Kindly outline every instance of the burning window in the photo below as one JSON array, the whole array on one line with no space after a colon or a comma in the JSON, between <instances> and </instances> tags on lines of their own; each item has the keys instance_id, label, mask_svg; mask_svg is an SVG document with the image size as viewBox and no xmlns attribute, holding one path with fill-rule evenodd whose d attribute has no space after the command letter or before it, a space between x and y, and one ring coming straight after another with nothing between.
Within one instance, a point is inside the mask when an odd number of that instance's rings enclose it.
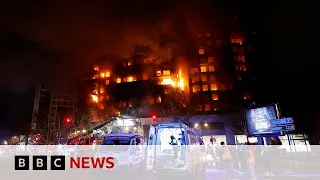
<instances>
[{"instance_id":1,"label":"burning window","mask_svg":"<svg viewBox=\"0 0 320 180\"><path fill-rule=\"evenodd\" d=\"M100 75L103 79L105 77L105 73L101 73Z\"/></svg>"},{"instance_id":2,"label":"burning window","mask_svg":"<svg viewBox=\"0 0 320 180\"><path fill-rule=\"evenodd\" d=\"M214 62L214 58L212 57L208 57L207 59L209 63L210 63Z\"/></svg>"},{"instance_id":3,"label":"burning window","mask_svg":"<svg viewBox=\"0 0 320 180\"><path fill-rule=\"evenodd\" d=\"M238 44L242 45L242 39L236 38L238 39L231 39L231 43L234 44Z\"/></svg>"},{"instance_id":4,"label":"burning window","mask_svg":"<svg viewBox=\"0 0 320 180\"><path fill-rule=\"evenodd\" d=\"M210 37L211 35L211 33L210 32L206 32L205 35L205 36Z\"/></svg>"},{"instance_id":5,"label":"burning window","mask_svg":"<svg viewBox=\"0 0 320 180\"><path fill-rule=\"evenodd\" d=\"M157 72L157 76L161 76L162 74L161 75L161 70L158 70Z\"/></svg>"},{"instance_id":6,"label":"burning window","mask_svg":"<svg viewBox=\"0 0 320 180\"><path fill-rule=\"evenodd\" d=\"M158 96L156 100L156 103L161 103L161 96Z\"/></svg>"},{"instance_id":7,"label":"burning window","mask_svg":"<svg viewBox=\"0 0 320 180\"><path fill-rule=\"evenodd\" d=\"M170 70L164 70L163 73L164 76L170 76Z\"/></svg>"},{"instance_id":8,"label":"burning window","mask_svg":"<svg viewBox=\"0 0 320 180\"><path fill-rule=\"evenodd\" d=\"M94 88L93 93L97 95L98 93L98 89L95 89Z\"/></svg>"},{"instance_id":9,"label":"burning window","mask_svg":"<svg viewBox=\"0 0 320 180\"><path fill-rule=\"evenodd\" d=\"M106 101L107 100L111 99L110 98L109 95L105 96Z\"/></svg>"},{"instance_id":10,"label":"burning window","mask_svg":"<svg viewBox=\"0 0 320 180\"><path fill-rule=\"evenodd\" d=\"M92 101L97 103L99 100L97 95L91 95L92 99Z\"/></svg>"},{"instance_id":11,"label":"burning window","mask_svg":"<svg viewBox=\"0 0 320 180\"><path fill-rule=\"evenodd\" d=\"M215 84L211 84L211 90L214 91L218 90L217 85Z\"/></svg>"},{"instance_id":12,"label":"burning window","mask_svg":"<svg viewBox=\"0 0 320 180\"><path fill-rule=\"evenodd\" d=\"M208 81L207 80L207 76L201 76L201 80L204 82Z\"/></svg>"},{"instance_id":13,"label":"burning window","mask_svg":"<svg viewBox=\"0 0 320 180\"><path fill-rule=\"evenodd\" d=\"M209 72L214 72L215 70L214 66L209 66Z\"/></svg>"},{"instance_id":14,"label":"burning window","mask_svg":"<svg viewBox=\"0 0 320 180\"><path fill-rule=\"evenodd\" d=\"M203 87L203 91L208 91L209 89L208 90L208 85L203 85L202 89Z\"/></svg>"},{"instance_id":15,"label":"burning window","mask_svg":"<svg viewBox=\"0 0 320 180\"><path fill-rule=\"evenodd\" d=\"M242 71L246 71L247 70L245 65L243 64L239 65L236 65L236 70Z\"/></svg>"},{"instance_id":16,"label":"burning window","mask_svg":"<svg viewBox=\"0 0 320 180\"><path fill-rule=\"evenodd\" d=\"M198 54L202 55L205 54L205 50L203 48L199 48L198 53Z\"/></svg>"},{"instance_id":17,"label":"burning window","mask_svg":"<svg viewBox=\"0 0 320 180\"><path fill-rule=\"evenodd\" d=\"M199 77L192 77L192 83L198 82L199 81Z\"/></svg>"},{"instance_id":18,"label":"burning window","mask_svg":"<svg viewBox=\"0 0 320 180\"><path fill-rule=\"evenodd\" d=\"M171 91L169 89L164 89L164 94L167 94Z\"/></svg>"},{"instance_id":19,"label":"burning window","mask_svg":"<svg viewBox=\"0 0 320 180\"><path fill-rule=\"evenodd\" d=\"M191 68L191 74L194 74L198 72L198 68Z\"/></svg>"},{"instance_id":20,"label":"burning window","mask_svg":"<svg viewBox=\"0 0 320 180\"><path fill-rule=\"evenodd\" d=\"M128 66L132 66L133 65L132 61L128 61Z\"/></svg>"},{"instance_id":21,"label":"burning window","mask_svg":"<svg viewBox=\"0 0 320 180\"><path fill-rule=\"evenodd\" d=\"M143 73L143 80L148 80L149 79L149 75L147 73Z\"/></svg>"},{"instance_id":22,"label":"burning window","mask_svg":"<svg viewBox=\"0 0 320 180\"><path fill-rule=\"evenodd\" d=\"M200 86L194 86L193 85L192 90L194 93L200 91Z\"/></svg>"},{"instance_id":23,"label":"burning window","mask_svg":"<svg viewBox=\"0 0 320 180\"><path fill-rule=\"evenodd\" d=\"M241 56L234 56L235 61L245 62L245 59L243 55Z\"/></svg>"},{"instance_id":24,"label":"burning window","mask_svg":"<svg viewBox=\"0 0 320 180\"><path fill-rule=\"evenodd\" d=\"M205 104L205 111L211 111L211 105L209 104Z\"/></svg>"},{"instance_id":25,"label":"burning window","mask_svg":"<svg viewBox=\"0 0 320 180\"><path fill-rule=\"evenodd\" d=\"M110 77L110 72L106 72L105 75L105 77Z\"/></svg>"},{"instance_id":26,"label":"burning window","mask_svg":"<svg viewBox=\"0 0 320 180\"><path fill-rule=\"evenodd\" d=\"M201 66L200 69L201 72L207 72L207 66Z\"/></svg>"},{"instance_id":27,"label":"burning window","mask_svg":"<svg viewBox=\"0 0 320 180\"><path fill-rule=\"evenodd\" d=\"M94 69L95 71L99 71L99 67L97 66L95 66Z\"/></svg>"},{"instance_id":28,"label":"burning window","mask_svg":"<svg viewBox=\"0 0 320 180\"><path fill-rule=\"evenodd\" d=\"M117 83L121 83L121 77L118 77L117 79Z\"/></svg>"},{"instance_id":29,"label":"burning window","mask_svg":"<svg viewBox=\"0 0 320 180\"><path fill-rule=\"evenodd\" d=\"M131 82L134 81L134 78L130 76L131 77L127 77L127 82Z\"/></svg>"},{"instance_id":30,"label":"burning window","mask_svg":"<svg viewBox=\"0 0 320 180\"><path fill-rule=\"evenodd\" d=\"M212 100L218 100L218 94L212 94Z\"/></svg>"},{"instance_id":31,"label":"burning window","mask_svg":"<svg viewBox=\"0 0 320 180\"><path fill-rule=\"evenodd\" d=\"M100 89L100 93L104 93L105 91L104 87L101 87Z\"/></svg>"},{"instance_id":32,"label":"burning window","mask_svg":"<svg viewBox=\"0 0 320 180\"><path fill-rule=\"evenodd\" d=\"M110 80L106 80L106 85L109 85L110 84Z\"/></svg>"}]
</instances>

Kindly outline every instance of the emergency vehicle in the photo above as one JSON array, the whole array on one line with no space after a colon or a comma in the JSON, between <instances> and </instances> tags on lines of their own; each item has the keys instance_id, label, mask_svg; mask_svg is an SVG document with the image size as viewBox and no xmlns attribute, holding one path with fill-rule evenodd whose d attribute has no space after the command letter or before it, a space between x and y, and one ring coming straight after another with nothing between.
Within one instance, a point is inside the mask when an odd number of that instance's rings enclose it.
<instances>
[{"instance_id":1,"label":"emergency vehicle","mask_svg":"<svg viewBox=\"0 0 320 180\"><path fill-rule=\"evenodd\" d=\"M71 146L64 146L64 148L60 150L65 154L63 155L78 155L86 153L93 152L94 151L96 146L100 145L103 140L103 138L91 137L77 137L72 139L66 144L69 145L73 145ZM81 148L77 148L78 145L81 145Z\"/></svg>"},{"instance_id":2,"label":"emergency vehicle","mask_svg":"<svg viewBox=\"0 0 320 180\"><path fill-rule=\"evenodd\" d=\"M104 138L96 153L100 157L114 157L114 161L115 167L111 170L125 170L125 172L130 173L136 172L143 169L144 161L144 145L143 147L144 142L143 137L138 134L131 133L124 133L120 131L117 133L113 133L107 134Z\"/></svg>"},{"instance_id":3,"label":"emergency vehicle","mask_svg":"<svg viewBox=\"0 0 320 180\"><path fill-rule=\"evenodd\" d=\"M184 124L180 123L171 123L169 124L160 124L155 127L150 125L149 129L148 140L147 142L148 146L146 164L147 162L147 170L151 170L160 175L171 174L182 174L199 179L205 177L205 150L203 144L202 138L200 137L195 129L191 128ZM172 143L173 139L177 140L178 143Z\"/></svg>"}]
</instances>

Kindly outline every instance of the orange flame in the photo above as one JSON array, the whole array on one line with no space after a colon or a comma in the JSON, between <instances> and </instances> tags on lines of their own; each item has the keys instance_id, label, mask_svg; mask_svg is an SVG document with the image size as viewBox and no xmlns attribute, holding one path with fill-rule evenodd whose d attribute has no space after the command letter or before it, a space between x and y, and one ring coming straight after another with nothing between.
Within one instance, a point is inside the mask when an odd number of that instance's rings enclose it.
<instances>
[{"instance_id":1,"label":"orange flame","mask_svg":"<svg viewBox=\"0 0 320 180\"><path fill-rule=\"evenodd\" d=\"M97 95L91 95L93 101L97 103L98 103L99 100Z\"/></svg>"}]
</instances>

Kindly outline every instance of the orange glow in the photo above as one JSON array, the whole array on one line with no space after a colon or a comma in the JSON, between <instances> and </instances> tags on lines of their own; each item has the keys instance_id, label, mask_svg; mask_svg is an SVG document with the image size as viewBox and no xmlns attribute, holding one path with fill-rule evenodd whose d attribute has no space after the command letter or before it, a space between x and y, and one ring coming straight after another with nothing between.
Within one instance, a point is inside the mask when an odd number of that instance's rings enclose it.
<instances>
[{"instance_id":1,"label":"orange glow","mask_svg":"<svg viewBox=\"0 0 320 180\"><path fill-rule=\"evenodd\" d=\"M91 95L93 102L99 103L98 102L99 100L97 95Z\"/></svg>"},{"instance_id":2,"label":"orange glow","mask_svg":"<svg viewBox=\"0 0 320 180\"><path fill-rule=\"evenodd\" d=\"M242 45L243 43L242 39L231 39L231 43L235 44L239 44Z\"/></svg>"},{"instance_id":3,"label":"orange glow","mask_svg":"<svg viewBox=\"0 0 320 180\"><path fill-rule=\"evenodd\" d=\"M205 54L205 52L203 48L199 48L198 53L201 55Z\"/></svg>"},{"instance_id":4,"label":"orange glow","mask_svg":"<svg viewBox=\"0 0 320 180\"><path fill-rule=\"evenodd\" d=\"M172 85L173 87L177 85L176 84L171 78L167 78L163 79L164 80L160 83L163 85Z\"/></svg>"},{"instance_id":5,"label":"orange glow","mask_svg":"<svg viewBox=\"0 0 320 180\"><path fill-rule=\"evenodd\" d=\"M208 85L203 85L203 91L208 91Z\"/></svg>"},{"instance_id":6,"label":"orange glow","mask_svg":"<svg viewBox=\"0 0 320 180\"><path fill-rule=\"evenodd\" d=\"M132 66L132 61L128 61L128 66Z\"/></svg>"},{"instance_id":7,"label":"orange glow","mask_svg":"<svg viewBox=\"0 0 320 180\"><path fill-rule=\"evenodd\" d=\"M211 111L211 108L210 104L205 104L205 111Z\"/></svg>"},{"instance_id":8,"label":"orange glow","mask_svg":"<svg viewBox=\"0 0 320 180\"><path fill-rule=\"evenodd\" d=\"M201 66L200 69L201 72L207 72L207 66Z\"/></svg>"},{"instance_id":9,"label":"orange glow","mask_svg":"<svg viewBox=\"0 0 320 180\"><path fill-rule=\"evenodd\" d=\"M215 58L211 57L206 58L209 60L207 61L211 63L214 62L214 59Z\"/></svg>"},{"instance_id":10,"label":"orange glow","mask_svg":"<svg viewBox=\"0 0 320 180\"><path fill-rule=\"evenodd\" d=\"M216 94L212 94L212 100L218 100L218 95Z\"/></svg>"},{"instance_id":11,"label":"orange glow","mask_svg":"<svg viewBox=\"0 0 320 180\"><path fill-rule=\"evenodd\" d=\"M170 70L164 70L163 73L164 76L169 76L170 74Z\"/></svg>"},{"instance_id":12,"label":"orange glow","mask_svg":"<svg viewBox=\"0 0 320 180\"><path fill-rule=\"evenodd\" d=\"M105 91L105 90L102 86L100 89L100 93L104 93Z\"/></svg>"},{"instance_id":13,"label":"orange glow","mask_svg":"<svg viewBox=\"0 0 320 180\"><path fill-rule=\"evenodd\" d=\"M110 80L106 80L106 85L109 85L110 84Z\"/></svg>"},{"instance_id":14,"label":"orange glow","mask_svg":"<svg viewBox=\"0 0 320 180\"><path fill-rule=\"evenodd\" d=\"M121 77L117 78L117 83L121 83L121 78L119 78Z\"/></svg>"},{"instance_id":15,"label":"orange glow","mask_svg":"<svg viewBox=\"0 0 320 180\"><path fill-rule=\"evenodd\" d=\"M103 79L105 77L105 73L102 73L100 74Z\"/></svg>"},{"instance_id":16,"label":"orange glow","mask_svg":"<svg viewBox=\"0 0 320 180\"><path fill-rule=\"evenodd\" d=\"M157 76L161 76L162 74L161 75L161 70L158 70L157 72Z\"/></svg>"},{"instance_id":17,"label":"orange glow","mask_svg":"<svg viewBox=\"0 0 320 180\"><path fill-rule=\"evenodd\" d=\"M110 72L106 72L105 75L105 77L110 77Z\"/></svg>"},{"instance_id":18,"label":"orange glow","mask_svg":"<svg viewBox=\"0 0 320 180\"><path fill-rule=\"evenodd\" d=\"M200 91L200 86L194 86L193 85L192 90L194 93Z\"/></svg>"},{"instance_id":19,"label":"orange glow","mask_svg":"<svg viewBox=\"0 0 320 180\"><path fill-rule=\"evenodd\" d=\"M99 71L99 67L97 66L95 66L94 69L95 71Z\"/></svg>"},{"instance_id":20,"label":"orange glow","mask_svg":"<svg viewBox=\"0 0 320 180\"><path fill-rule=\"evenodd\" d=\"M209 72L214 72L215 70L214 66L209 66Z\"/></svg>"},{"instance_id":21,"label":"orange glow","mask_svg":"<svg viewBox=\"0 0 320 180\"><path fill-rule=\"evenodd\" d=\"M191 68L191 74L194 74L198 72L198 68Z\"/></svg>"},{"instance_id":22,"label":"orange glow","mask_svg":"<svg viewBox=\"0 0 320 180\"><path fill-rule=\"evenodd\" d=\"M218 89L216 84L211 84L211 89L212 91L216 91Z\"/></svg>"},{"instance_id":23,"label":"orange glow","mask_svg":"<svg viewBox=\"0 0 320 180\"><path fill-rule=\"evenodd\" d=\"M206 82L208 78L206 77L208 76L202 76L201 78L202 82Z\"/></svg>"}]
</instances>

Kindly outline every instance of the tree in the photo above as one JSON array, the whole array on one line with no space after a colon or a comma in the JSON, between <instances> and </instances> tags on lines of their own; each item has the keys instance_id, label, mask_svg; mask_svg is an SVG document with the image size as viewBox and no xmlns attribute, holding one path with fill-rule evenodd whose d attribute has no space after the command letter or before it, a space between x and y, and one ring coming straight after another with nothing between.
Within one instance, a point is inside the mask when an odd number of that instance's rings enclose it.
<instances>
[{"instance_id":1,"label":"tree","mask_svg":"<svg viewBox=\"0 0 320 180\"><path fill-rule=\"evenodd\" d=\"M191 98L192 98L191 95L188 90L182 90L178 88L172 88L171 90L166 96L163 103L161 103L161 115L164 117L173 117L175 122L182 122L189 126L190 126L190 121L192 117L194 114L194 110L190 102Z\"/></svg>"}]
</instances>

